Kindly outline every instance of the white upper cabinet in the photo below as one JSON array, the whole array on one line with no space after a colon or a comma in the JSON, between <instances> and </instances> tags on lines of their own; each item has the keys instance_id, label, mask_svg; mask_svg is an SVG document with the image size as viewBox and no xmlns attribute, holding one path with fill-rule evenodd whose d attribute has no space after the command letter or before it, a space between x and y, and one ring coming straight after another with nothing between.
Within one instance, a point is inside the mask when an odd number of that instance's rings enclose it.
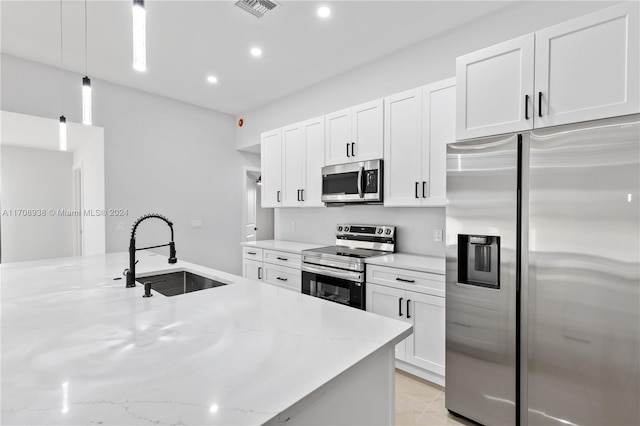
<instances>
[{"instance_id":1,"label":"white upper cabinet","mask_svg":"<svg viewBox=\"0 0 640 426\"><path fill-rule=\"evenodd\" d=\"M351 161L363 161L379 159L383 159L383 99L372 101L356 106L352 108L352 132Z\"/></svg>"},{"instance_id":2,"label":"white upper cabinet","mask_svg":"<svg viewBox=\"0 0 640 426\"><path fill-rule=\"evenodd\" d=\"M261 203L263 208L272 207L281 207L282 181L282 136L281 129L270 131L261 134L261 171L262 179L261 192Z\"/></svg>"},{"instance_id":3,"label":"white upper cabinet","mask_svg":"<svg viewBox=\"0 0 640 426\"><path fill-rule=\"evenodd\" d=\"M324 117L319 117L314 119L308 120L302 123L302 135L304 147L304 152L303 156L304 160L303 185L301 188L301 197L302 205L306 207L324 207L324 203L321 201L322 191L322 168L324 165L325 143L325 121Z\"/></svg>"},{"instance_id":4,"label":"white upper cabinet","mask_svg":"<svg viewBox=\"0 0 640 426\"><path fill-rule=\"evenodd\" d=\"M422 178L423 184L422 193L423 197L422 206L446 206L446 145L455 141L456 137L456 78L451 78L423 87L423 125Z\"/></svg>"},{"instance_id":5,"label":"white upper cabinet","mask_svg":"<svg viewBox=\"0 0 640 426\"><path fill-rule=\"evenodd\" d=\"M640 112L640 64L639 3L627 2L599 11L457 58L457 125L456 138L460 140L630 114Z\"/></svg>"},{"instance_id":6,"label":"white upper cabinet","mask_svg":"<svg viewBox=\"0 0 640 426\"><path fill-rule=\"evenodd\" d=\"M455 141L455 77L419 88L393 95L385 98L384 144L385 172L384 176L385 184L385 206L444 206L446 202L446 144Z\"/></svg>"},{"instance_id":7,"label":"white upper cabinet","mask_svg":"<svg viewBox=\"0 0 640 426\"><path fill-rule=\"evenodd\" d=\"M344 163L350 161L351 137L351 109L347 108L327 115L325 117L326 132L325 151L325 164L330 165Z\"/></svg>"},{"instance_id":8,"label":"white upper cabinet","mask_svg":"<svg viewBox=\"0 0 640 426\"><path fill-rule=\"evenodd\" d=\"M525 36L492 46L457 58L456 63L457 93L456 138L460 140L490 135L528 130L533 128L533 110L534 44L534 35L530 34Z\"/></svg>"},{"instance_id":9,"label":"white upper cabinet","mask_svg":"<svg viewBox=\"0 0 640 426\"><path fill-rule=\"evenodd\" d=\"M303 162L304 148L302 134L302 129L300 123L282 128L283 163L282 176L282 207L291 207L298 206L301 202L301 197L300 195L303 184L304 160Z\"/></svg>"},{"instance_id":10,"label":"white upper cabinet","mask_svg":"<svg viewBox=\"0 0 640 426\"><path fill-rule=\"evenodd\" d=\"M636 113L640 111L640 69L639 65L640 37L638 21L639 2L628 2L606 9L536 32L535 75L536 100L535 127L543 127Z\"/></svg>"},{"instance_id":11,"label":"white upper cabinet","mask_svg":"<svg viewBox=\"0 0 640 426\"><path fill-rule=\"evenodd\" d=\"M329 114L325 118L326 133L325 152L325 165L332 165L351 162L378 159L383 158L383 100L379 99Z\"/></svg>"},{"instance_id":12,"label":"white upper cabinet","mask_svg":"<svg viewBox=\"0 0 640 426\"><path fill-rule=\"evenodd\" d=\"M420 185L422 180L422 169L423 165L421 153L423 149L422 126L422 89L418 88L390 96L385 98L384 133L384 157L385 161L384 180L384 206L420 206L422 198Z\"/></svg>"},{"instance_id":13,"label":"white upper cabinet","mask_svg":"<svg viewBox=\"0 0 640 426\"><path fill-rule=\"evenodd\" d=\"M324 164L324 116L314 119L284 127L280 129L281 147L281 161L278 166L280 170L281 184L274 193L274 186L270 181L278 172L275 168L277 163L276 158L277 154L274 141L277 137L277 131L267 134L266 142L263 136L263 156L266 148L267 156L263 162L263 168L266 163L268 171L267 177L263 171L263 192L266 188L267 194L275 194L275 198L271 198L268 207L323 207L324 205L321 200L322 182L321 170ZM276 191L281 189L280 194Z\"/></svg>"}]
</instances>

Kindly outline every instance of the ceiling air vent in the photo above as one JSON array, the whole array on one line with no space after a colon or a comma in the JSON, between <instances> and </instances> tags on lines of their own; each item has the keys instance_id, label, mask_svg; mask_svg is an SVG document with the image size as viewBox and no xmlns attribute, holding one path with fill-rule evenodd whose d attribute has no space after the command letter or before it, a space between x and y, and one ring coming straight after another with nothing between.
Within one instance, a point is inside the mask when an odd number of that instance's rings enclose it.
<instances>
[{"instance_id":1,"label":"ceiling air vent","mask_svg":"<svg viewBox=\"0 0 640 426\"><path fill-rule=\"evenodd\" d=\"M255 16L258 18L262 17L273 10L280 5L276 1L270 0L240 0L235 3L235 5Z\"/></svg>"}]
</instances>

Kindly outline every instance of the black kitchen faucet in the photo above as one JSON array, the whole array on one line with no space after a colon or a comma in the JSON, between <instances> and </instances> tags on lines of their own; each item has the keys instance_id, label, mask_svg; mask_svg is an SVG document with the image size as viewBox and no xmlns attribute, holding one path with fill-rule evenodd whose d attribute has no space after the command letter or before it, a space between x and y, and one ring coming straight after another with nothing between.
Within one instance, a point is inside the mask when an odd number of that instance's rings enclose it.
<instances>
[{"instance_id":1,"label":"black kitchen faucet","mask_svg":"<svg viewBox=\"0 0 640 426\"><path fill-rule=\"evenodd\" d=\"M148 214L142 216L136 220L132 228L129 249L129 259L130 263L129 268L124 271L126 278L126 286L127 288L136 286L135 281L135 267L136 263L135 255L136 251L161 247L169 246L170 250L168 261L168 263L173 264L177 262L174 238L173 223L167 218L158 214ZM135 249L135 241L136 231L141 222L152 218L161 219L170 227L171 233L171 239L169 243L165 244Z\"/></svg>"}]
</instances>

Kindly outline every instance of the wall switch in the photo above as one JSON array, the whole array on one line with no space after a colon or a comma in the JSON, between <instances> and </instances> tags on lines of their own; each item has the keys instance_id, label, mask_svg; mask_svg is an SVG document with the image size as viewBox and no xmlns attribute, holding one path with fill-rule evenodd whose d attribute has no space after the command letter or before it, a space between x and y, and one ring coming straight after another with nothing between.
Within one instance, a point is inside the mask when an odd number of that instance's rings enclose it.
<instances>
[{"instance_id":1,"label":"wall switch","mask_svg":"<svg viewBox=\"0 0 640 426\"><path fill-rule=\"evenodd\" d=\"M434 230L434 241L438 242L442 242L443 238L443 230L441 229L438 229Z\"/></svg>"},{"instance_id":2,"label":"wall switch","mask_svg":"<svg viewBox=\"0 0 640 426\"><path fill-rule=\"evenodd\" d=\"M201 229L202 227L202 220L200 219L193 219L190 221L190 225L191 229Z\"/></svg>"},{"instance_id":3,"label":"wall switch","mask_svg":"<svg viewBox=\"0 0 640 426\"><path fill-rule=\"evenodd\" d=\"M125 226L124 222L118 222L117 225L117 231L120 232L124 232L125 230Z\"/></svg>"}]
</instances>

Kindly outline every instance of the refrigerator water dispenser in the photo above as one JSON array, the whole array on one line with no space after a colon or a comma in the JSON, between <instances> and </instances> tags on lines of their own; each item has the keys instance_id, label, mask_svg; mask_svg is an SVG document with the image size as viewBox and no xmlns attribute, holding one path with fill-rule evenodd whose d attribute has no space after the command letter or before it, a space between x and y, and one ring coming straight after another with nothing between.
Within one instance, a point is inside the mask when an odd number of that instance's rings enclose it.
<instances>
[{"instance_id":1,"label":"refrigerator water dispenser","mask_svg":"<svg viewBox=\"0 0 640 426\"><path fill-rule=\"evenodd\" d=\"M470 235L458 234L458 279L460 283L496 289L500 288L499 274L500 262L500 236Z\"/></svg>"}]
</instances>

